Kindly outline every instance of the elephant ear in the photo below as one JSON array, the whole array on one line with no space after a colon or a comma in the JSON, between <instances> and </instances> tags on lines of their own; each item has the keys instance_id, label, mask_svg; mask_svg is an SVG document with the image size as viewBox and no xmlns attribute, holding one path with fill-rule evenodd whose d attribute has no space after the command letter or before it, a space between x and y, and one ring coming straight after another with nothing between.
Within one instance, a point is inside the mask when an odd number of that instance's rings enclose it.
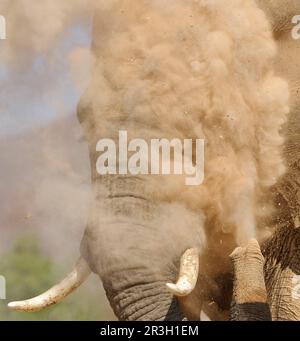
<instances>
[{"instance_id":1,"label":"elephant ear","mask_svg":"<svg viewBox=\"0 0 300 341\"><path fill-rule=\"evenodd\" d=\"M266 259L265 266L265 278L272 314L274 320L300 320L300 213L300 127L299 120L295 120L290 117L286 131L287 138L284 149L284 155L287 166L287 172L274 187L275 206L277 210L274 224L276 228L273 236L267 241L263 247L263 252Z\"/></svg>"},{"instance_id":2,"label":"elephant ear","mask_svg":"<svg viewBox=\"0 0 300 341\"><path fill-rule=\"evenodd\" d=\"M286 135L286 139L284 147L284 158L287 165L287 171L285 173L274 187L275 205L277 207L279 219L279 224L286 226L290 224L296 228L300 228L300 120L291 115L288 121L285 134Z\"/></svg>"},{"instance_id":3,"label":"elephant ear","mask_svg":"<svg viewBox=\"0 0 300 341\"><path fill-rule=\"evenodd\" d=\"M300 228L295 228L292 221L288 226L283 226L278 228L272 238L266 242L263 249L263 253L265 257L265 265L264 267L265 279L272 316L272 319L281 321L285 320L292 321L300 321Z\"/></svg>"}]
</instances>

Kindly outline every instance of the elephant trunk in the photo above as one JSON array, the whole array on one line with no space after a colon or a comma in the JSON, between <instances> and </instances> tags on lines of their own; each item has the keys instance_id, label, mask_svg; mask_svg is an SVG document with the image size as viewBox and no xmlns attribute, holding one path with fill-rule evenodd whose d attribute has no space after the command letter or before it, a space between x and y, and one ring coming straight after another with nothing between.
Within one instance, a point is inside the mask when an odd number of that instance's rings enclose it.
<instances>
[{"instance_id":1,"label":"elephant trunk","mask_svg":"<svg viewBox=\"0 0 300 341\"><path fill-rule=\"evenodd\" d=\"M184 319L183 315L179 307L178 301L175 296L184 296L189 294L195 287L198 276L198 249L188 249L181 258L181 265L178 279L176 284L166 283L163 274L160 279L158 273L143 269L134 269L122 271L117 273L117 279L113 276L108 279L104 279L103 283L106 290L107 296L116 314L120 320L147 320L156 321L161 320L180 321Z\"/></svg>"},{"instance_id":2,"label":"elephant trunk","mask_svg":"<svg viewBox=\"0 0 300 341\"><path fill-rule=\"evenodd\" d=\"M261 252L259 244L256 240L252 239L246 247L237 247L230 256L233 262L234 274L233 299L231 311L231 320L240 321L266 321L271 320L271 315L269 305L267 301L267 293L264 278L264 273L263 269L264 263L264 258Z\"/></svg>"},{"instance_id":3,"label":"elephant trunk","mask_svg":"<svg viewBox=\"0 0 300 341\"><path fill-rule=\"evenodd\" d=\"M164 279L159 280L153 273L148 273L140 271L138 275L137 270L130 270L126 269L126 274L119 273L114 277L107 279L102 278L104 287L106 291L107 297L115 313L119 320L128 321L180 321L185 319L180 309L177 299L167 290Z\"/></svg>"}]
</instances>

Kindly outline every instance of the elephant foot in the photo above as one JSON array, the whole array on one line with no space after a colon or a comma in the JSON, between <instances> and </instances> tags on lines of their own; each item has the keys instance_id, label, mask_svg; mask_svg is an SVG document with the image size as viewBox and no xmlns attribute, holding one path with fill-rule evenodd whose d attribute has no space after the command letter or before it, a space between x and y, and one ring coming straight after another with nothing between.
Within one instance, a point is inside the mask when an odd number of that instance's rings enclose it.
<instances>
[{"instance_id":1,"label":"elephant foot","mask_svg":"<svg viewBox=\"0 0 300 341\"><path fill-rule=\"evenodd\" d=\"M233 264L234 275L232 307L231 308L230 319L237 321L264 321L271 320L271 315L269 306L267 302L267 294L264 277L264 258L257 240L251 239L246 247L237 247L230 256Z\"/></svg>"}]
</instances>

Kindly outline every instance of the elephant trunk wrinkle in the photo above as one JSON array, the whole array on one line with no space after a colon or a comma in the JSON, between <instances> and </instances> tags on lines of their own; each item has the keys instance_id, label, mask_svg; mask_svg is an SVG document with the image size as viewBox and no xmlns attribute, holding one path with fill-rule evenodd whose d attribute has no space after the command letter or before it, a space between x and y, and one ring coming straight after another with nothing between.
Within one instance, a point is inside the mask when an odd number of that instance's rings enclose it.
<instances>
[{"instance_id":1,"label":"elephant trunk wrinkle","mask_svg":"<svg viewBox=\"0 0 300 341\"><path fill-rule=\"evenodd\" d=\"M184 318L180 310L177 300L165 290L165 281L158 281L156 282L139 284L135 285L131 282L128 288L116 293L111 292L111 285L106 286L104 280L104 285L107 295L116 315L117 315L120 320L126 320L130 321L135 320L145 320L143 321L152 320L171 320L176 321Z\"/></svg>"}]
</instances>

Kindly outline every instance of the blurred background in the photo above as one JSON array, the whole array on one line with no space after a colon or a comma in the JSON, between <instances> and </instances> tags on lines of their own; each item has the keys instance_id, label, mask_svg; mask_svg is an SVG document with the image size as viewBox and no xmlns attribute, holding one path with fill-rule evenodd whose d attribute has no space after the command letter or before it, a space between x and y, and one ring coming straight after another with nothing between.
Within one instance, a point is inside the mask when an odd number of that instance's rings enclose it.
<instances>
[{"instance_id":1,"label":"blurred background","mask_svg":"<svg viewBox=\"0 0 300 341\"><path fill-rule=\"evenodd\" d=\"M62 278L69 272L79 256L79 248L86 222L90 195L90 173L87 146L82 140L81 129L76 117L76 107L80 97L88 83L92 60L90 54L92 11L89 0L0 0L0 15L5 16L7 27L7 40L0 40L0 274L6 278L7 286L7 300L0 300L0 320L112 320L114 316L106 299L100 280L94 275L72 295L60 304L42 312L28 314L11 312L5 307L9 301L29 298L46 290Z\"/></svg>"}]
</instances>

